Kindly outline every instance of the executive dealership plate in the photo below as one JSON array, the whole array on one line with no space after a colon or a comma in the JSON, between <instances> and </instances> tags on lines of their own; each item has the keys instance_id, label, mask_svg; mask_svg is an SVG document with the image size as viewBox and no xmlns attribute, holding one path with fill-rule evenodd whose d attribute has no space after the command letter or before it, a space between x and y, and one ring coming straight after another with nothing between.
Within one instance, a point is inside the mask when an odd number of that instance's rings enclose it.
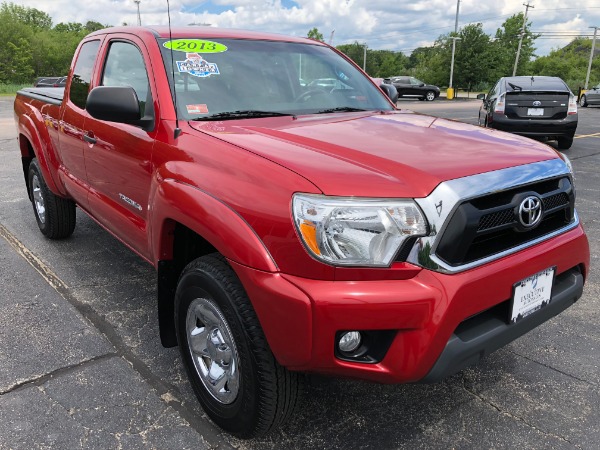
<instances>
[{"instance_id":1,"label":"executive dealership plate","mask_svg":"<svg viewBox=\"0 0 600 450\"><path fill-rule=\"evenodd\" d=\"M514 285L514 293L512 302L511 317L510 322L514 323L531 314L545 306L550 302L551 294L555 270L555 266L544 270L519 282Z\"/></svg>"}]
</instances>

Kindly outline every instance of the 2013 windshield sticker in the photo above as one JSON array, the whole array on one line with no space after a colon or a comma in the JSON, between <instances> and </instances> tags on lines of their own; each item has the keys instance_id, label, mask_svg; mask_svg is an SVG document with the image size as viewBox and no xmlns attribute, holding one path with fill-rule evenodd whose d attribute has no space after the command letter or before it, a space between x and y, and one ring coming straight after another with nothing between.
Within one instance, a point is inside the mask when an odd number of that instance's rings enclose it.
<instances>
[{"instance_id":1,"label":"2013 windshield sticker","mask_svg":"<svg viewBox=\"0 0 600 450\"><path fill-rule=\"evenodd\" d=\"M187 73L196 77L208 77L212 75L219 75L220 73L217 64L213 63L210 63L202 58L203 57L196 53L186 53L186 61L176 61L179 73Z\"/></svg>"},{"instance_id":2,"label":"2013 windshield sticker","mask_svg":"<svg viewBox=\"0 0 600 450\"><path fill-rule=\"evenodd\" d=\"M162 43L164 47L171 50L189 53L191 52L198 53L219 53L227 51L227 47L220 43L206 40L194 39L177 39Z\"/></svg>"}]
</instances>

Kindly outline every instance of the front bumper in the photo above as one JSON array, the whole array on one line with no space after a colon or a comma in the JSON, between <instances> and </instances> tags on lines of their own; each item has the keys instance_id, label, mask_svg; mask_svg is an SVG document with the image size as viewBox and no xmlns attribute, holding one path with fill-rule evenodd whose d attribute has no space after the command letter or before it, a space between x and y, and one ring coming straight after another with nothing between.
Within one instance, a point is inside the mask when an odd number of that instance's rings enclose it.
<instances>
[{"instance_id":1,"label":"front bumper","mask_svg":"<svg viewBox=\"0 0 600 450\"><path fill-rule=\"evenodd\" d=\"M489 126L495 129L529 137L567 137L572 138L575 134L578 122L578 117L576 114L572 115L568 115L563 119L519 119L509 118L503 114L499 114L493 113L493 121L490 121Z\"/></svg>"},{"instance_id":2,"label":"front bumper","mask_svg":"<svg viewBox=\"0 0 600 450\"><path fill-rule=\"evenodd\" d=\"M562 311L580 297L589 264L589 247L583 228L579 226L571 231L507 257L461 273L445 274L423 269L410 279L369 281L336 281L314 280L287 275L261 272L232 262L233 267L243 283L254 306L272 351L279 362L291 370L321 373L388 383L436 381L465 367L537 326ZM508 308L514 283L551 266L556 266L556 277L551 301L549 305L514 325L508 325ZM393 330L393 338L382 359L375 363L352 362L335 356L335 335L342 330Z\"/></svg>"}]
</instances>

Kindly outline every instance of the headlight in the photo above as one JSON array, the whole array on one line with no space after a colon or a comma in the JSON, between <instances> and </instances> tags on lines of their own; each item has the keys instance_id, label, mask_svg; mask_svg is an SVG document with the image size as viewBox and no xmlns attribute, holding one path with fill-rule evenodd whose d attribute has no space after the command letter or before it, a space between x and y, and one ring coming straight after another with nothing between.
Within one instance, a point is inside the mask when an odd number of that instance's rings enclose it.
<instances>
[{"instance_id":1,"label":"headlight","mask_svg":"<svg viewBox=\"0 0 600 450\"><path fill-rule=\"evenodd\" d=\"M405 240L413 236L425 236L427 232L427 223L421 211L413 200L396 200L362 199L302 194L295 194L292 203L294 221L299 235L305 246L314 257L325 262L336 265L388 267Z\"/></svg>"},{"instance_id":2,"label":"headlight","mask_svg":"<svg viewBox=\"0 0 600 450\"><path fill-rule=\"evenodd\" d=\"M574 172L572 164L568 157L563 153L562 152L558 152L559 157L564 161L568 169L573 176L574 179Z\"/></svg>"}]
</instances>

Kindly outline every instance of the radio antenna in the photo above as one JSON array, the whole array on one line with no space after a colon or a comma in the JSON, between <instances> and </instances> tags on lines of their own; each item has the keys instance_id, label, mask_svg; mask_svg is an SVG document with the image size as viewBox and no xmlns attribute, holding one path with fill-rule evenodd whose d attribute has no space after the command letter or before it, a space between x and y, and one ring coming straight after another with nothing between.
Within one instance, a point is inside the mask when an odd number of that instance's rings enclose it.
<instances>
[{"instance_id":1,"label":"radio antenna","mask_svg":"<svg viewBox=\"0 0 600 450\"><path fill-rule=\"evenodd\" d=\"M169 33L169 41L171 42L170 49L171 61L171 65L173 84L173 90L174 102L176 121L176 126L174 132L174 139L177 139L181 133L181 129L179 127L178 111L177 98L175 77L174 64L174 58L173 51L171 25L169 0L167 0L168 21Z\"/></svg>"}]
</instances>

